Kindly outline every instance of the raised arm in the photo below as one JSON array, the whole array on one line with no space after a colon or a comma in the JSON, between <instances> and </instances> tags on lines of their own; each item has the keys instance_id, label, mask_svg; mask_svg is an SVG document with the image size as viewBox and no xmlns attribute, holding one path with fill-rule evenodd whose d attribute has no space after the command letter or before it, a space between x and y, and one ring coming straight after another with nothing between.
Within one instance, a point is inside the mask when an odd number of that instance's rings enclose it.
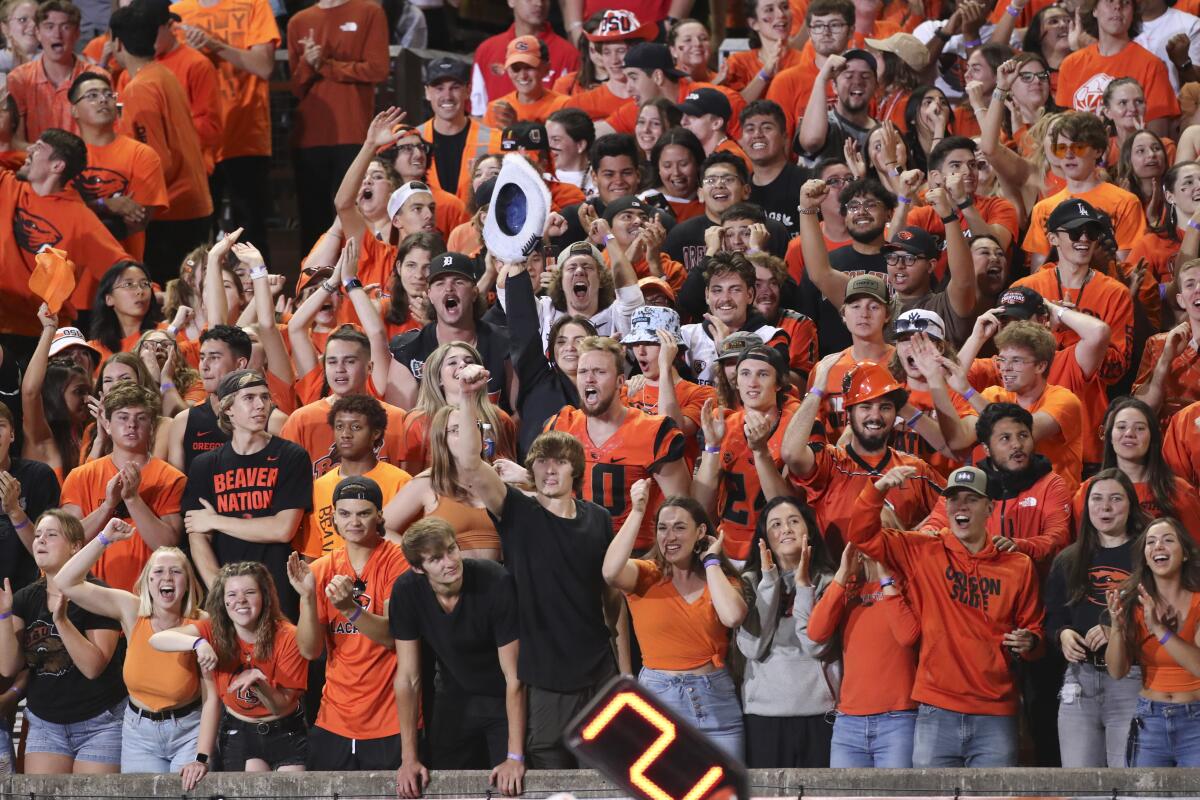
<instances>
[{"instance_id":1,"label":"raised arm","mask_svg":"<svg viewBox=\"0 0 1200 800\"><path fill-rule=\"evenodd\" d=\"M998 69L996 75L996 88L992 94L986 115L980 120L981 132L979 148L998 175L1014 186L1024 186L1035 171L1031 163L1002 144L1000 140L1004 115L1006 111L1004 100L1011 89L1016 78L1018 67L1015 61L1010 60L1003 63Z\"/></svg>"},{"instance_id":2,"label":"raised arm","mask_svg":"<svg viewBox=\"0 0 1200 800\"><path fill-rule=\"evenodd\" d=\"M340 258L330 278L318 285L317 289L308 296L295 311L287 324L292 353L292 359L298 375L304 376L318 365L320 357L312 341L311 332L317 315L329 296L338 294L340 290L341 270L343 262Z\"/></svg>"},{"instance_id":3,"label":"raised arm","mask_svg":"<svg viewBox=\"0 0 1200 800\"><path fill-rule=\"evenodd\" d=\"M370 124L364 143L345 174L333 200L337 217L341 224L346 239L359 239L366 230L366 222L358 210L357 202L361 184L371 162L380 148L390 146L400 137L392 129L404 119L406 113L393 106L376 115Z\"/></svg>"},{"instance_id":4,"label":"raised arm","mask_svg":"<svg viewBox=\"0 0 1200 800\"><path fill-rule=\"evenodd\" d=\"M21 384L22 424L24 434L23 455L47 462L56 451L52 434L45 416L42 393L49 360L49 350L58 326L58 316L50 313L47 305L43 302L38 311L38 317L43 326L38 342L26 368Z\"/></svg>"},{"instance_id":5,"label":"raised arm","mask_svg":"<svg viewBox=\"0 0 1200 800\"><path fill-rule=\"evenodd\" d=\"M109 545L132 538L135 532L134 528L119 518L109 520L103 531L72 556L54 577L55 583L68 599L90 612L120 621L127 636L131 634L140 603L140 598L126 591L87 582L86 578L90 570L99 560Z\"/></svg>"},{"instance_id":6,"label":"raised arm","mask_svg":"<svg viewBox=\"0 0 1200 800\"><path fill-rule=\"evenodd\" d=\"M969 386L961 387L966 378L958 364L944 357L922 333L914 337L913 358L929 386L929 391L935 406L938 426L946 446L953 452L962 452L975 443L975 416L961 417L949 394L950 381L954 381L957 389L973 402L978 396Z\"/></svg>"},{"instance_id":7,"label":"raised arm","mask_svg":"<svg viewBox=\"0 0 1200 800\"><path fill-rule=\"evenodd\" d=\"M461 479L475 498L481 501L490 512L498 517L503 511L507 489L496 470L481 457L482 443L478 412L479 393L486 390L489 373L480 365L469 365L460 373L464 397L470 398L465 407L457 409L451 414L450 425L458 424L460 433L455 444L451 445L451 453Z\"/></svg>"},{"instance_id":8,"label":"raised arm","mask_svg":"<svg viewBox=\"0 0 1200 800\"><path fill-rule=\"evenodd\" d=\"M850 281L849 276L834 269L829 263L829 251L825 246L825 236L821 231L821 223L818 215L822 202L829 193L829 188L822 180L809 180L800 189L800 250L804 255L804 273L836 308L841 308L846 295L846 286Z\"/></svg>"},{"instance_id":9,"label":"raised arm","mask_svg":"<svg viewBox=\"0 0 1200 800\"><path fill-rule=\"evenodd\" d=\"M816 153L822 151L828 134L827 83L844 68L846 61L841 55L833 54L826 57L826 61L817 74L797 135L800 146L806 153Z\"/></svg>"},{"instance_id":10,"label":"raised arm","mask_svg":"<svg viewBox=\"0 0 1200 800\"><path fill-rule=\"evenodd\" d=\"M233 246L233 251L241 263L247 266L251 278L253 291L252 303L257 322L258 338L265 354L267 370L286 385L293 385L296 381L296 374L282 336L276 324L272 293L270 287L271 278L260 251L250 243L238 243Z\"/></svg>"},{"instance_id":11,"label":"raised arm","mask_svg":"<svg viewBox=\"0 0 1200 800\"><path fill-rule=\"evenodd\" d=\"M605 581L608 585L627 593L633 592L636 587L638 578L638 568L630 557L644 517L651 484L649 479L642 479L635 482L630 491L630 510L620 529L612 539L603 560L602 573Z\"/></svg>"},{"instance_id":12,"label":"raised arm","mask_svg":"<svg viewBox=\"0 0 1200 800\"><path fill-rule=\"evenodd\" d=\"M944 223L950 280L944 289L952 309L959 317L968 318L974 313L977 295L977 285L972 256L962 228L962 221L955 212L953 186L961 187L962 177L959 173L947 177L947 188L932 188L927 193L927 200L934 208L939 217L948 219L953 214L954 220ZM960 187L959 193L970 199Z\"/></svg>"},{"instance_id":13,"label":"raised arm","mask_svg":"<svg viewBox=\"0 0 1200 800\"><path fill-rule=\"evenodd\" d=\"M15 678L26 668L25 659L21 644L21 637L24 631L24 621L19 617L13 615L13 592L10 579L5 577L0 585L0 616L4 617L0 622L0 676L7 678Z\"/></svg>"},{"instance_id":14,"label":"raised arm","mask_svg":"<svg viewBox=\"0 0 1200 800\"><path fill-rule=\"evenodd\" d=\"M1046 300L1045 304L1053 322L1058 326L1066 327L1076 333L1080 339L1075 348L1075 358L1084 377L1090 380L1095 375L1102 365L1106 356L1112 332L1110 326L1102 320L1085 313Z\"/></svg>"},{"instance_id":15,"label":"raised arm","mask_svg":"<svg viewBox=\"0 0 1200 800\"><path fill-rule=\"evenodd\" d=\"M720 452L725 433L725 409L719 406L716 398L711 397L705 400L701 410L701 428L704 440L704 451L701 455L699 464L691 485L691 496L711 513L715 513L721 472Z\"/></svg>"},{"instance_id":16,"label":"raised arm","mask_svg":"<svg viewBox=\"0 0 1200 800\"><path fill-rule=\"evenodd\" d=\"M223 263L227 254L245 229L239 228L226 234L217 240L209 251L206 260L202 288L203 309L208 326L212 327L218 324L228 324L230 312L224 291L223 276Z\"/></svg>"},{"instance_id":17,"label":"raised arm","mask_svg":"<svg viewBox=\"0 0 1200 800\"><path fill-rule=\"evenodd\" d=\"M298 650L303 657L311 661L320 657L324 652L325 647L324 634L320 624L316 593L317 589L315 576L308 563L296 552L292 552L289 556L287 564L287 575L289 583L297 593L300 603L300 611L296 626L296 638Z\"/></svg>"},{"instance_id":18,"label":"raised arm","mask_svg":"<svg viewBox=\"0 0 1200 800\"><path fill-rule=\"evenodd\" d=\"M1171 366L1175 357L1186 347L1191 336L1190 322L1185 321L1169 331L1148 379L1137 388L1135 395L1157 412L1165 399L1165 385L1171 371Z\"/></svg>"},{"instance_id":19,"label":"raised arm","mask_svg":"<svg viewBox=\"0 0 1200 800\"><path fill-rule=\"evenodd\" d=\"M832 368L841 358L842 353L834 353L823 358L814 369L812 387L805 396L800 407L793 415L785 432L781 447L781 454L790 475L801 478L809 476L813 471L816 465L814 454L809 444L814 424L824 398L824 394Z\"/></svg>"},{"instance_id":20,"label":"raised arm","mask_svg":"<svg viewBox=\"0 0 1200 800\"><path fill-rule=\"evenodd\" d=\"M370 343L371 361L371 378L377 390L381 391L386 388L392 357L388 346L387 329L378 309L358 279L359 259L359 244L357 239L349 239L346 243L340 255L337 270L340 270L344 289L358 317L360 324Z\"/></svg>"}]
</instances>

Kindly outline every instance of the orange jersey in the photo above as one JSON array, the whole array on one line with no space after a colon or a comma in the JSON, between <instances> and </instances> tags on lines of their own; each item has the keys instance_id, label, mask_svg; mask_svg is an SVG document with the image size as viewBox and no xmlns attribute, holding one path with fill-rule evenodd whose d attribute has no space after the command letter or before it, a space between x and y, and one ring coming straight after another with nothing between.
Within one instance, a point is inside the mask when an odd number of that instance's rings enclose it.
<instances>
[{"instance_id":1,"label":"orange jersey","mask_svg":"<svg viewBox=\"0 0 1200 800\"><path fill-rule=\"evenodd\" d=\"M96 72L109 76L105 70L81 58L76 58L71 74L61 84L55 85L46 75L41 55L17 67L7 74L7 90L16 103L21 120L24 125L24 139L29 142L35 142L43 132L50 128L59 128L78 135L79 128L71 112L71 105L67 96L73 81L84 72Z\"/></svg>"},{"instance_id":2,"label":"orange jersey","mask_svg":"<svg viewBox=\"0 0 1200 800\"><path fill-rule=\"evenodd\" d=\"M766 502L752 452L747 442L744 430L745 410L737 410L725 418L725 435L721 442L720 461L721 466L717 500L718 524L725 537L725 550L732 559L743 560L748 558L759 514ZM781 450L784 433L790 420L800 406L799 401L788 398L780 412L779 421L767 443L775 467L782 475L784 468Z\"/></svg>"},{"instance_id":3,"label":"orange jersey","mask_svg":"<svg viewBox=\"0 0 1200 800\"><path fill-rule=\"evenodd\" d=\"M698 200L683 200L670 197L664 194L663 196L666 200L677 223L682 222L704 213L704 206L702 202Z\"/></svg>"},{"instance_id":4,"label":"orange jersey","mask_svg":"<svg viewBox=\"0 0 1200 800\"><path fill-rule=\"evenodd\" d=\"M1178 476L1186 480L1193 486L1200 485L1200 401L1187 406L1175 414L1164 432L1163 451L1164 458Z\"/></svg>"},{"instance_id":5,"label":"orange jersey","mask_svg":"<svg viewBox=\"0 0 1200 800\"><path fill-rule=\"evenodd\" d=\"M365 583L365 590L355 601L364 611L387 618L392 585L410 567L397 544L384 539L371 553L362 572L356 572L345 549L338 549L314 561L311 566L316 584L317 620L325 635L326 662L324 687L316 724L323 729L348 739L376 739L399 734L399 720L394 707L393 682L396 666L395 649L375 643L333 605L324 592L334 576L346 576Z\"/></svg>"},{"instance_id":6,"label":"orange jersey","mask_svg":"<svg viewBox=\"0 0 1200 800\"><path fill-rule=\"evenodd\" d=\"M710 398L716 398L716 387L702 385L681 379L674 383L677 402L684 417L696 426L698 432L691 436L685 436L685 457L690 471L698 458L700 445L698 433L701 420L701 410L705 401ZM659 386L646 382L636 394L630 395L627 385L622 388L621 399L627 405L641 410L651 415L660 415L659 406Z\"/></svg>"},{"instance_id":7,"label":"orange jersey","mask_svg":"<svg viewBox=\"0 0 1200 800\"><path fill-rule=\"evenodd\" d=\"M149 211L153 218L166 209L169 201L161 161L152 148L127 136L118 135L107 145L88 144L88 166L72 183L86 203L104 200L119 195L129 197ZM136 259L140 261L144 253L145 239L144 231L127 236L120 244Z\"/></svg>"},{"instance_id":8,"label":"orange jersey","mask_svg":"<svg viewBox=\"0 0 1200 800\"><path fill-rule=\"evenodd\" d=\"M630 510L629 500L631 487L639 480L651 478L664 464L682 459L684 455L684 436L671 418L648 414L636 408L627 408L625 418L615 433L600 445L592 442L587 426L587 417L583 411L571 406L567 406L545 423L544 430L564 431L580 441L584 448L585 468L582 497L604 507L612 515L614 531L619 530ZM648 549L654 542L654 524L658 508L664 497L656 482L652 480L645 516L635 543L635 549Z\"/></svg>"},{"instance_id":9,"label":"orange jersey","mask_svg":"<svg viewBox=\"0 0 1200 800\"><path fill-rule=\"evenodd\" d=\"M1161 314L1162 296L1159 292L1173 280L1175 263L1181 246L1181 235L1176 231L1174 236L1165 232L1149 234L1140 238L1130 251L1124 266L1133 267L1141 260L1145 259L1147 272L1139 292L1139 299L1153 327L1157 330L1161 325Z\"/></svg>"},{"instance_id":10,"label":"orange jersey","mask_svg":"<svg viewBox=\"0 0 1200 800\"><path fill-rule=\"evenodd\" d=\"M551 207L553 211L559 212L566 207L583 203L586 199L582 189L572 184L555 180L544 180L551 193Z\"/></svg>"},{"instance_id":11,"label":"orange jersey","mask_svg":"<svg viewBox=\"0 0 1200 800\"><path fill-rule=\"evenodd\" d=\"M1083 463L1083 409L1079 398L1069 389L1051 384L1047 384L1043 393L1033 405L1026 409L1032 414L1044 411L1058 423L1060 430L1052 436L1037 442L1036 451L1049 458L1055 472L1063 478L1069 492L1074 492L1080 483ZM1017 394L999 387L994 386L984 389L981 395L989 402L1000 402L1017 403Z\"/></svg>"},{"instance_id":12,"label":"orange jersey","mask_svg":"<svg viewBox=\"0 0 1200 800\"><path fill-rule=\"evenodd\" d=\"M272 154L268 81L238 68L224 59L217 59L217 65L225 122L218 161L239 156L259 156ZM266 44L277 47L282 40L268 0L221 0L211 7L198 0L180 0L169 9L180 16L184 24L201 28L211 36L236 48L247 49Z\"/></svg>"},{"instance_id":13,"label":"orange jersey","mask_svg":"<svg viewBox=\"0 0 1200 800\"><path fill-rule=\"evenodd\" d=\"M312 559L345 547L344 541L335 528L333 517L333 491L342 478L340 466L334 466L331 470L315 480L313 484L313 509L304 525L292 542L294 550ZM385 506L400 489L411 480L411 476L401 468L383 461L379 462L363 476L372 479L380 486Z\"/></svg>"},{"instance_id":14,"label":"orange jersey","mask_svg":"<svg viewBox=\"0 0 1200 800\"><path fill-rule=\"evenodd\" d=\"M496 103L507 102L515 110L517 121L544 123L549 116L569 104L570 100L569 96L548 89L543 92L541 97L529 103L522 102L517 91L513 91L489 103L487 112L484 118L484 124L493 128L503 127L496 114Z\"/></svg>"},{"instance_id":15,"label":"orange jersey","mask_svg":"<svg viewBox=\"0 0 1200 800\"><path fill-rule=\"evenodd\" d=\"M1200 351L1190 342L1172 361L1163 385L1163 399L1159 412L1159 422L1164 424L1177 412L1186 406L1200 399ZM1149 381L1163 351L1168 333L1159 333L1147 339L1132 391L1136 393L1141 386Z\"/></svg>"},{"instance_id":16,"label":"orange jersey","mask_svg":"<svg viewBox=\"0 0 1200 800\"><path fill-rule=\"evenodd\" d=\"M308 662L300 653L296 640L296 627L286 620L276 622L272 654L268 660L254 657L255 645L234 637L239 650L233 663L220 663L214 672L218 695L227 709L247 718L270 718L274 716L261 701L254 689L231 693L228 686L236 676L246 669L257 668L264 674L267 683L277 689L304 690L307 686ZM211 642L214 638L211 619L201 619L195 623L199 636Z\"/></svg>"},{"instance_id":17,"label":"orange jersey","mask_svg":"<svg viewBox=\"0 0 1200 800\"><path fill-rule=\"evenodd\" d=\"M582 91L571 95L571 106L585 112L593 120L604 120L623 104L633 102L632 97L619 97L613 93L606 82L600 84L595 88Z\"/></svg>"},{"instance_id":18,"label":"orange jersey","mask_svg":"<svg viewBox=\"0 0 1200 800\"><path fill-rule=\"evenodd\" d=\"M800 235L791 239L788 243L785 258L790 276L800 285L804 275L804 260ZM850 239L839 241L831 240L824 232L824 227L822 223L822 235L828 252L832 252L841 247L851 243Z\"/></svg>"},{"instance_id":19,"label":"orange jersey","mask_svg":"<svg viewBox=\"0 0 1200 800\"><path fill-rule=\"evenodd\" d=\"M761 49L754 49L731 54L725 61L725 79L722 85L739 93L752 82L763 68L762 53ZM802 62L803 58L800 51L790 48L784 49L777 62L775 77L771 83L781 75L783 71L796 66Z\"/></svg>"},{"instance_id":20,"label":"orange jersey","mask_svg":"<svg viewBox=\"0 0 1200 800\"><path fill-rule=\"evenodd\" d=\"M1130 42L1119 52L1110 56L1100 55L1098 44L1093 44L1070 54L1061 62L1055 100L1060 107L1096 114L1101 111L1105 89L1114 79L1124 77L1134 78L1143 89L1145 96L1145 121L1178 117L1180 113L1180 106L1166 67L1159 58L1135 42Z\"/></svg>"},{"instance_id":21,"label":"orange jersey","mask_svg":"<svg viewBox=\"0 0 1200 800\"><path fill-rule=\"evenodd\" d=\"M108 483L119 471L110 454L80 465L68 474L62 486L61 504L78 506L85 517L103 504ZM151 457L141 469L141 478L138 495L158 518L179 514L186 481L185 475L162 459ZM94 574L113 587L131 591L153 551L140 536L136 534L129 539L117 542L106 548L93 570ZM116 516L131 524L135 524L123 502L115 512Z\"/></svg>"},{"instance_id":22,"label":"orange jersey","mask_svg":"<svg viewBox=\"0 0 1200 800\"><path fill-rule=\"evenodd\" d=\"M330 400L323 398L302 406L290 415L279 435L300 445L307 451L313 461L313 477L320 477L333 468L340 460L335 447L333 429L327 420L331 406ZM379 460L398 465L404 460L405 452L402 434L405 413L402 409L382 402L389 423L382 444L376 453Z\"/></svg>"},{"instance_id":23,"label":"orange jersey","mask_svg":"<svg viewBox=\"0 0 1200 800\"><path fill-rule=\"evenodd\" d=\"M186 93L171 71L158 62L151 62L143 67L129 82L120 95L124 108L118 126L120 131L152 147L160 158L169 196L169 208L156 218L165 221L190 220L208 216L213 212L204 157Z\"/></svg>"},{"instance_id":24,"label":"orange jersey","mask_svg":"<svg viewBox=\"0 0 1200 800\"><path fill-rule=\"evenodd\" d=\"M815 448L815 464L813 472L807 476L789 476L793 484L815 511L827 545L834 557L839 557L845 545L850 539L848 532L855 499L865 486L871 485L890 469L897 466L914 466L918 471L900 487L890 490L886 499L902 522L913 527L928 515L937 502L942 485L941 477L926 463L917 457L889 448L877 464L871 464L850 446L843 448L828 445Z\"/></svg>"},{"instance_id":25,"label":"orange jersey","mask_svg":"<svg viewBox=\"0 0 1200 800\"><path fill-rule=\"evenodd\" d=\"M1195 543L1200 541L1200 498L1192 484L1180 477L1174 475L1171 500L1175 503L1175 516L1184 526ZM1164 516L1164 511L1158 504L1152 488L1148 482L1133 483L1138 503L1143 511L1154 520ZM1087 498L1086 497L1091 481L1085 481L1077 490L1072 500L1071 509L1076 529L1080 526Z\"/></svg>"},{"instance_id":26,"label":"orange jersey","mask_svg":"<svg viewBox=\"0 0 1200 800\"><path fill-rule=\"evenodd\" d=\"M1075 198L1085 200L1094 207L1108 214L1111 218L1119 250L1130 250L1145 233L1145 215L1140 202L1135 195L1110 183L1105 182L1082 194L1071 194L1065 187L1037 203L1031 215L1029 228L1021 247L1027 252L1048 255L1051 249L1046 236L1045 224L1051 212L1064 200Z\"/></svg>"},{"instance_id":27,"label":"orange jersey","mask_svg":"<svg viewBox=\"0 0 1200 800\"><path fill-rule=\"evenodd\" d=\"M961 465L961 461L934 448L929 442L908 426L894 428L891 437L891 444L896 450L914 455L927 463L944 479L949 476L950 471ZM908 403L915 408L921 410L928 419L936 421L939 415L929 391L910 389ZM950 398L960 418L973 412L970 403L958 393L950 390Z\"/></svg>"},{"instance_id":28,"label":"orange jersey","mask_svg":"<svg viewBox=\"0 0 1200 800\"><path fill-rule=\"evenodd\" d=\"M783 308L778 321L774 324L788 335L789 347L789 368L802 376L807 376L818 359L817 329L812 319L799 312Z\"/></svg>"}]
</instances>

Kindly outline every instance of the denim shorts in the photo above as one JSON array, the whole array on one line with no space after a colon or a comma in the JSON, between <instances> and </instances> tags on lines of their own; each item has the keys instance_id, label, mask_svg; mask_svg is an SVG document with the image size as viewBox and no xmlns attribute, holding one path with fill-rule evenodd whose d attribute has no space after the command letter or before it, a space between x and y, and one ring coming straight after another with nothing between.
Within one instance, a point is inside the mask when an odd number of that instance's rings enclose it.
<instances>
[{"instance_id":1,"label":"denim shorts","mask_svg":"<svg viewBox=\"0 0 1200 800\"><path fill-rule=\"evenodd\" d=\"M127 703L124 712L121 764L121 773L155 773L180 772L184 766L194 761L197 751L202 709L198 708L183 716L161 720L153 720L135 710Z\"/></svg>"},{"instance_id":2,"label":"denim shorts","mask_svg":"<svg viewBox=\"0 0 1200 800\"><path fill-rule=\"evenodd\" d=\"M222 718L219 731L219 743L223 771L244 771L246 763L253 759L263 760L273 770L286 766L305 766L308 756L307 731L302 707L286 717L268 722L251 723L234 717L226 710Z\"/></svg>"},{"instance_id":3,"label":"denim shorts","mask_svg":"<svg viewBox=\"0 0 1200 800\"><path fill-rule=\"evenodd\" d=\"M122 728L127 699L123 697L117 704L87 720L71 723L53 723L41 719L26 708L25 718L29 731L26 743L26 753L49 753L71 757L75 760L104 764L120 765L121 759Z\"/></svg>"}]
</instances>

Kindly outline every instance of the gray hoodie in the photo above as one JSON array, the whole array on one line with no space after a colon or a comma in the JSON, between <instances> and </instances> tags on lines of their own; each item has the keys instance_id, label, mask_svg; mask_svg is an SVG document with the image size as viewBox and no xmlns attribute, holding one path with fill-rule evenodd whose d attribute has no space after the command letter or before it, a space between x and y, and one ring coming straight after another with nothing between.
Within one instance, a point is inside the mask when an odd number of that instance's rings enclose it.
<instances>
[{"instance_id":1,"label":"gray hoodie","mask_svg":"<svg viewBox=\"0 0 1200 800\"><path fill-rule=\"evenodd\" d=\"M777 569L766 574L748 573L743 578L754 591L755 597L745 620L736 632L736 645L747 660L743 685L743 705L746 714L771 717L812 716L830 712L836 707L842 676L840 657L834 642L814 643L806 635L809 618L813 607L832 581L832 575L823 574L816 578L816 586L796 588L794 571L782 573ZM790 616L786 616L782 607L786 595L794 590L795 594Z\"/></svg>"}]
</instances>

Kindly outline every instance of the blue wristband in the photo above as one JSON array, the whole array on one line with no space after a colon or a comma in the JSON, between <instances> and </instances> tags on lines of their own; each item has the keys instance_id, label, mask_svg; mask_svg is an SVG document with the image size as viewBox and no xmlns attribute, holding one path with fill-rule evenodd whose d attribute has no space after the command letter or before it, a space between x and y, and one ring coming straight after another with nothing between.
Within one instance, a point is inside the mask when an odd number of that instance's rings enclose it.
<instances>
[{"instance_id":1,"label":"blue wristband","mask_svg":"<svg viewBox=\"0 0 1200 800\"><path fill-rule=\"evenodd\" d=\"M1161 646L1165 646L1168 641L1174 636L1174 632L1168 630L1157 640Z\"/></svg>"},{"instance_id":2,"label":"blue wristband","mask_svg":"<svg viewBox=\"0 0 1200 800\"><path fill-rule=\"evenodd\" d=\"M349 622L353 623L360 617L363 612L363 608L359 605L351 614L346 617Z\"/></svg>"}]
</instances>

